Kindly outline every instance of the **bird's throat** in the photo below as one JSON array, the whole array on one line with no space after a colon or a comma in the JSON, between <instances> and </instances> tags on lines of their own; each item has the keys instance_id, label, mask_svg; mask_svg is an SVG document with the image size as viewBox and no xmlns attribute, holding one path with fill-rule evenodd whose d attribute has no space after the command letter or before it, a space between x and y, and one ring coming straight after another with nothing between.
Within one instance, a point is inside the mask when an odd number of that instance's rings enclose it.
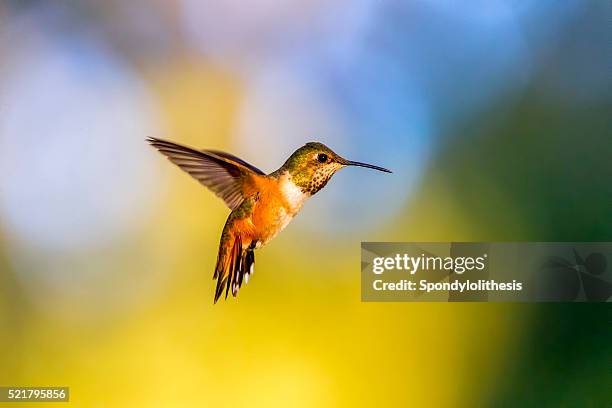
<instances>
[{"instance_id":1,"label":"bird's throat","mask_svg":"<svg viewBox=\"0 0 612 408\"><path fill-rule=\"evenodd\" d=\"M304 192L303 188L295 184L290 174L286 171L279 179L279 185L281 194L286 202L289 208L290 212L294 214L298 212L304 203L310 196L309 192Z\"/></svg>"}]
</instances>

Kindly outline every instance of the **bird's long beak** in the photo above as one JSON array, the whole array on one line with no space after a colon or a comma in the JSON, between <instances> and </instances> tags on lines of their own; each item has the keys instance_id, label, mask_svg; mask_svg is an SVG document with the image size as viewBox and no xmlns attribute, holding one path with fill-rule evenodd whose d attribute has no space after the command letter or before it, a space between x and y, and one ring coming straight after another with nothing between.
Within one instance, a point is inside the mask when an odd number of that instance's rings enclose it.
<instances>
[{"instance_id":1,"label":"bird's long beak","mask_svg":"<svg viewBox=\"0 0 612 408\"><path fill-rule=\"evenodd\" d=\"M377 166L370 164L342 159L342 160L338 161L345 166L356 166L368 168L388 173L392 173L391 171L382 167Z\"/></svg>"}]
</instances>

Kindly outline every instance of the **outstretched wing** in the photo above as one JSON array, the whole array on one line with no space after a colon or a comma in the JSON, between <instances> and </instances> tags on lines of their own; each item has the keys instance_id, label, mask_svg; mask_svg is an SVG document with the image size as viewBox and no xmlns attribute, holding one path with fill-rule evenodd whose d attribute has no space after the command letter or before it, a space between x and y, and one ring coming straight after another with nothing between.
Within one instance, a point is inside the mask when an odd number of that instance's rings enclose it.
<instances>
[{"instance_id":1,"label":"outstretched wing","mask_svg":"<svg viewBox=\"0 0 612 408\"><path fill-rule=\"evenodd\" d=\"M253 175L265 175L262 171L240 159L228 153L209 150L200 151L172 142L155 138L147 138L148 142L163 154L172 162L188 173L222 199L232 210L239 206L245 196L245 190L252 180Z\"/></svg>"}]
</instances>

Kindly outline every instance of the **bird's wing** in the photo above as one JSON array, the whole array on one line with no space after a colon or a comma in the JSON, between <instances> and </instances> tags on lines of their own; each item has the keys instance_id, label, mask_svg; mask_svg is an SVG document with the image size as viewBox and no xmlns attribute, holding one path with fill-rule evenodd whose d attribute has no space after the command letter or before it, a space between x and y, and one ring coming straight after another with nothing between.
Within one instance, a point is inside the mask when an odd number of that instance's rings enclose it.
<instances>
[{"instance_id":1,"label":"bird's wing","mask_svg":"<svg viewBox=\"0 0 612 408\"><path fill-rule=\"evenodd\" d=\"M222 199L232 210L238 207L245 197L245 190L255 175L265 175L262 171L240 159L228 153L209 150L200 151L172 142L155 138L147 138L148 142L163 154L172 162L188 173Z\"/></svg>"},{"instance_id":2,"label":"bird's wing","mask_svg":"<svg viewBox=\"0 0 612 408\"><path fill-rule=\"evenodd\" d=\"M257 174L261 175L265 175L265 173L256 167L245 161L229 153L221 151L215 150L202 150L203 153L209 153L227 160L231 162L235 162L251 170Z\"/></svg>"}]
</instances>

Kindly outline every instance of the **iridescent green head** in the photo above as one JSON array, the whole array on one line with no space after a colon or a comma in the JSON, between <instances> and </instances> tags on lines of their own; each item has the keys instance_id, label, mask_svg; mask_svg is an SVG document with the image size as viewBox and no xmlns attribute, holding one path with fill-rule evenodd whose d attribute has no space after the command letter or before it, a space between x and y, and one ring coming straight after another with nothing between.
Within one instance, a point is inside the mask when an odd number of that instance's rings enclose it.
<instances>
[{"instance_id":1,"label":"iridescent green head","mask_svg":"<svg viewBox=\"0 0 612 408\"><path fill-rule=\"evenodd\" d=\"M324 187L332 176L340 169L347 166L358 166L370 168L381 171L391 173L389 170L376 166L359 162L350 161L343 158L322 143L314 142L310 142L295 151L278 171L279 175L287 171L290 175L293 183L297 186L301 188L304 193L314 194Z\"/></svg>"}]
</instances>

